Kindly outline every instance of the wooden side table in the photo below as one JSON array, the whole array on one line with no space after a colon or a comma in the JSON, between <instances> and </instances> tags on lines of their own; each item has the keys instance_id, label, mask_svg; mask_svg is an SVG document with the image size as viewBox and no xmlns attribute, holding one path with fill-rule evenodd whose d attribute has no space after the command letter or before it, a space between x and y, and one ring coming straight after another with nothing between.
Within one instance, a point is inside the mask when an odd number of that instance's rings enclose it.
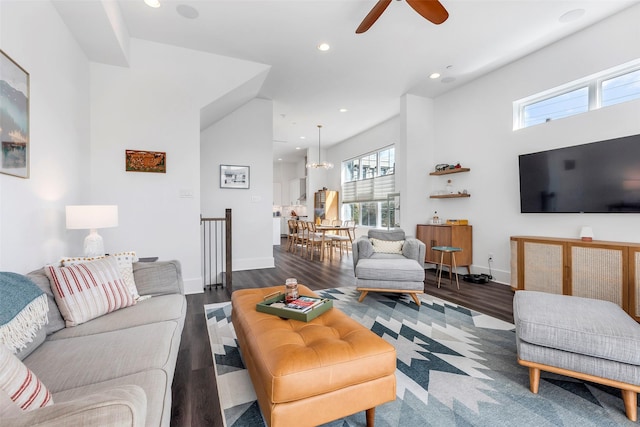
<instances>
[{"instance_id":1,"label":"wooden side table","mask_svg":"<svg viewBox=\"0 0 640 427\"><path fill-rule=\"evenodd\" d=\"M444 246L433 246L431 249L434 251L440 252L441 256L440 259L438 277L438 288L440 288L442 271L443 267L444 253L451 253L452 265L450 268L450 282L452 285L452 270L455 270L455 275L457 287L459 291L459 281L457 271L457 266L455 256L455 252L462 252L462 249L458 247Z\"/></svg>"}]
</instances>

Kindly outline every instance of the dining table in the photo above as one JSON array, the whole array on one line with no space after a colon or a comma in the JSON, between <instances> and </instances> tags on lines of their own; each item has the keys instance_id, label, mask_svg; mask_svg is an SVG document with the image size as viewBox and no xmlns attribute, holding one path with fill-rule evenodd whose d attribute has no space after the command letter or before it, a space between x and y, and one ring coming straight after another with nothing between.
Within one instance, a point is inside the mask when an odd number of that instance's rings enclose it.
<instances>
[{"instance_id":1,"label":"dining table","mask_svg":"<svg viewBox=\"0 0 640 427\"><path fill-rule=\"evenodd\" d=\"M326 233L329 232L333 233L338 234L345 231L349 239L350 243L352 243L352 237L349 231L350 227L345 226L323 225L315 225L316 232L322 232L321 243L321 247L324 248L325 246L325 241L327 238ZM324 250L322 250L320 256L321 261L324 260ZM330 253L330 260L333 256L333 250Z\"/></svg>"}]
</instances>

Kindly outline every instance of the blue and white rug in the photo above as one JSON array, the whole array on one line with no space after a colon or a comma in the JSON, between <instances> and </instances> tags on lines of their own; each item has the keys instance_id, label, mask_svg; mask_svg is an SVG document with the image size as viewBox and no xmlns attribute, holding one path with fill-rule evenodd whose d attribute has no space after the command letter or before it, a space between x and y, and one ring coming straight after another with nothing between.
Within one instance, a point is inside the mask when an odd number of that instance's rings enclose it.
<instances>
[{"instance_id":1,"label":"blue and white rug","mask_svg":"<svg viewBox=\"0 0 640 427\"><path fill-rule=\"evenodd\" d=\"M395 401L376 407L376 427L447 426L581 426L615 426L636 425L626 418L619 390L543 372L538 395L529 392L528 369L517 364L514 325L425 294L420 296L423 304L419 307L406 295L369 293L362 303L356 302L359 294L354 288L336 288L317 292L323 297L334 299L334 306L391 343L397 350L397 397ZM231 321L231 303L207 304L205 309L220 398L227 427L263 427L264 423L249 376L242 362ZM365 412L324 425L334 427L366 426Z\"/></svg>"}]
</instances>

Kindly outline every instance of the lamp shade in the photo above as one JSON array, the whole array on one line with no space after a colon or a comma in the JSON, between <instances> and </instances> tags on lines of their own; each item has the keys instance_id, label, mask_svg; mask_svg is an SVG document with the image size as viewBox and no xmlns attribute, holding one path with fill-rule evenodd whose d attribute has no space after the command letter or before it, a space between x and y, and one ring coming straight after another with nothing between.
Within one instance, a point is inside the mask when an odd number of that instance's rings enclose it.
<instances>
[{"instance_id":1,"label":"lamp shade","mask_svg":"<svg viewBox=\"0 0 640 427\"><path fill-rule=\"evenodd\" d=\"M94 229L114 227L118 226L118 205L71 205L66 207L66 229Z\"/></svg>"}]
</instances>

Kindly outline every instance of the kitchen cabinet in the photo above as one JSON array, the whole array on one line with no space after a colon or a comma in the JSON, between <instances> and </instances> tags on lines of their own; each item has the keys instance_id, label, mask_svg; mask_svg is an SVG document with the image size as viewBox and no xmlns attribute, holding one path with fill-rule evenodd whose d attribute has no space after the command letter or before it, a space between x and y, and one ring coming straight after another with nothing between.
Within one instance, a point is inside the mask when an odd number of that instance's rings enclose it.
<instances>
[{"instance_id":1,"label":"kitchen cabinet","mask_svg":"<svg viewBox=\"0 0 640 427\"><path fill-rule=\"evenodd\" d=\"M441 253L430 249L435 246L449 246L461 248L462 252L457 252L455 256L457 267L466 267L469 274L473 258L472 246L472 225L427 224L417 224L416 238L425 243L426 247L425 262L433 264L440 264ZM444 253L443 265L451 268L451 253Z\"/></svg>"},{"instance_id":2,"label":"kitchen cabinet","mask_svg":"<svg viewBox=\"0 0 640 427\"><path fill-rule=\"evenodd\" d=\"M594 241L589 242L578 239L520 236L512 236L511 241L511 287L515 290L531 290L605 300L615 303L640 322L640 305L638 299L640 291L640 281L638 275L638 269L640 265L640 244L616 242Z\"/></svg>"},{"instance_id":3,"label":"kitchen cabinet","mask_svg":"<svg viewBox=\"0 0 640 427\"><path fill-rule=\"evenodd\" d=\"M338 210L338 191L328 190L322 190L314 193L314 222L318 223L325 219L333 221L339 219Z\"/></svg>"}]
</instances>

